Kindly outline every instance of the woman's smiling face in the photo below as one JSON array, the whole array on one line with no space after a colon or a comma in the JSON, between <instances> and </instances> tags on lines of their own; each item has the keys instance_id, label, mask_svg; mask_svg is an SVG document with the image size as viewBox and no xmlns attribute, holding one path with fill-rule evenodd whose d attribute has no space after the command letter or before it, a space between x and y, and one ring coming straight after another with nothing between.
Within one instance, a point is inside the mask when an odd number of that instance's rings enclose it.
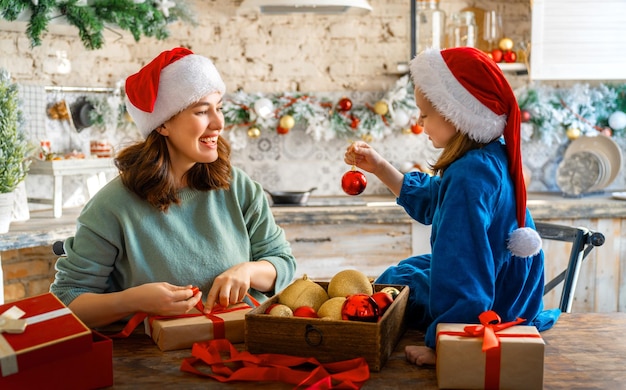
<instances>
[{"instance_id":1,"label":"woman's smiling face","mask_svg":"<svg viewBox=\"0 0 626 390\"><path fill-rule=\"evenodd\" d=\"M224 128L224 116L222 110L222 97L219 91L206 96L168 120L159 130L160 134L166 137L170 159L175 170L182 174L197 163L211 163L218 159L217 140Z\"/></svg>"},{"instance_id":2,"label":"woman's smiling face","mask_svg":"<svg viewBox=\"0 0 626 390\"><path fill-rule=\"evenodd\" d=\"M420 115L418 120L418 124L423 127L424 131L429 137L431 141L436 148L444 148L450 140L457 132L455 126L439 113L428 99L423 94L417 87L414 91L416 104L420 110Z\"/></svg>"}]
</instances>

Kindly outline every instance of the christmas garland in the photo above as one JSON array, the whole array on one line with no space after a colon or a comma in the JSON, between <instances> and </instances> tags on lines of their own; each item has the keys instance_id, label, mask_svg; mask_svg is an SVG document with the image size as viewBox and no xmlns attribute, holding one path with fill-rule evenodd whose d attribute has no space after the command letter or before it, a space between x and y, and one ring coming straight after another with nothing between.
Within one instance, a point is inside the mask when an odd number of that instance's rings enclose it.
<instances>
[{"instance_id":1,"label":"christmas garland","mask_svg":"<svg viewBox=\"0 0 626 390\"><path fill-rule=\"evenodd\" d=\"M334 139L362 139L368 142L381 139L392 134L420 134L424 130L417 123L419 111L415 104L412 81L406 74L378 99L372 102L357 102L347 95L334 100L330 94L313 94L281 93L269 94L237 92L225 96L223 107L226 125L226 135L234 149L241 149L247 146L247 139L269 134L285 135L293 131L303 131L317 141L328 141ZM626 137L626 84L602 84L592 87L587 84L576 84L571 87L565 88L537 85L527 85L515 91L522 114L522 135L525 140L538 140L547 144L558 143L584 135L604 134L611 137ZM123 102L121 84L110 96L89 97L94 109L91 118L95 126L110 129L120 128L129 121Z\"/></svg>"},{"instance_id":2,"label":"christmas garland","mask_svg":"<svg viewBox=\"0 0 626 390\"><path fill-rule=\"evenodd\" d=\"M193 15L181 1L177 2L165 0L18 0L0 0L1 17L8 21L16 21L23 14L30 14L26 33L30 40L32 47L40 46L42 42L41 35L47 31L50 21L57 18L63 18L70 24L76 27L83 45L90 50L100 49L104 43L103 30L117 28L128 31L132 34L135 41L139 41L142 36L153 37L162 40L170 36L166 25L179 19L196 25Z\"/></svg>"},{"instance_id":3,"label":"christmas garland","mask_svg":"<svg viewBox=\"0 0 626 390\"><path fill-rule=\"evenodd\" d=\"M343 97L336 101L324 96L314 96L310 94L298 94L292 93L267 95L257 94L248 94L242 91L238 91L225 99L223 108L227 129L235 132L244 128L248 137L256 138L267 132L275 132L286 135L294 127L301 128L316 141L325 141L337 138L352 139L362 139L368 141L381 139L395 131L419 134L423 129L416 123L419 111L415 105L412 85L407 75L398 80L393 87L380 99L374 103L355 103L348 97ZM239 137L232 135L231 143Z\"/></svg>"},{"instance_id":4,"label":"christmas garland","mask_svg":"<svg viewBox=\"0 0 626 390\"><path fill-rule=\"evenodd\" d=\"M568 88L560 88L548 86L536 86L530 85L517 90L517 98L522 114L522 128L525 139L535 139L550 144L554 142L560 143L566 138L572 140L584 135L592 136L600 133L610 137L624 137L626 130L626 84L602 84L593 87L587 84L576 84Z\"/></svg>"}]
</instances>

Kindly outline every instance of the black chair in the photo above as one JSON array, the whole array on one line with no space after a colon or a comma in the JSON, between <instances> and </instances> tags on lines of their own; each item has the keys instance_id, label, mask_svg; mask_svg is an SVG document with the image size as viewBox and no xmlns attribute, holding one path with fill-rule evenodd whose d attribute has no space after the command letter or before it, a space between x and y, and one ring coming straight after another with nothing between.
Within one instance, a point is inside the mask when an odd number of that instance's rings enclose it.
<instances>
[{"instance_id":1,"label":"black chair","mask_svg":"<svg viewBox=\"0 0 626 390\"><path fill-rule=\"evenodd\" d=\"M583 227L574 227L542 222L536 222L536 227L539 234L543 240L553 240L572 243L568 264L566 269L545 284L544 295L551 291L563 281L563 287L561 295L559 309L563 312L570 313L581 265L584 260L594 247L600 246L604 244L605 238L603 234Z\"/></svg>"}]
</instances>

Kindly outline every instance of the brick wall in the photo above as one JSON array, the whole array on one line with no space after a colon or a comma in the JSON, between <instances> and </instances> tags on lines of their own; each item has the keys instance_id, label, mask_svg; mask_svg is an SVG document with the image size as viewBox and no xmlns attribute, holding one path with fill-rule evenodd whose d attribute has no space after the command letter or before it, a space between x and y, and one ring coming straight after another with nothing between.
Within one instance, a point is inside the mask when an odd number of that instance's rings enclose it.
<instances>
[{"instance_id":1,"label":"brick wall","mask_svg":"<svg viewBox=\"0 0 626 390\"><path fill-rule=\"evenodd\" d=\"M36 247L2 252L2 266L4 274L4 290L5 302L9 302L20 299L44 293L49 291L49 287L54 278L54 264L57 258L52 252L50 247Z\"/></svg>"},{"instance_id":2,"label":"brick wall","mask_svg":"<svg viewBox=\"0 0 626 390\"><path fill-rule=\"evenodd\" d=\"M315 15L307 14L244 16L236 14L240 0L195 0L186 2L196 15L198 27L177 23L170 24L170 37L163 41L143 37L138 45L129 33L105 31L105 48L86 52L73 27L51 23L41 46L33 48L24 33L26 22L14 23L0 22L0 66L8 69L18 83L72 86L96 86L111 87L154 57L158 52L179 45L184 45L214 60L230 92L238 89L268 93L290 91L320 92L337 91L378 91L388 89L397 79L396 69L399 62L406 62L410 56L410 0L370 0L373 10L370 14L361 16ZM515 41L530 39L530 0L481 0L475 1L441 0L440 7L449 14L460 10L469 4L486 9L497 9L503 12L504 32ZM59 50L65 51L72 63L72 72L68 75L53 74L56 55Z\"/></svg>"}]
</instances>

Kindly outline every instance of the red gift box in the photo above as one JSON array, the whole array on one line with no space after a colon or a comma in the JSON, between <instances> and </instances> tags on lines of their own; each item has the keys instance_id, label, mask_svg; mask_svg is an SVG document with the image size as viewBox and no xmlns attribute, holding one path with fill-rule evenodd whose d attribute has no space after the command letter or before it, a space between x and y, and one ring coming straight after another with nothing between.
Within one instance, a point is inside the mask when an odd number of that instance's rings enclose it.
<instances>
[{"instance_id":1,"label":"red gift box","mask_svg":"<svg viewBox=\"0 0 626 390\"><path fill-rule=\"evenodd\" d=\"M56 296L50 293L40 295L6 304L0 306L0 317L6 325L8 313L21 310L24 314L17 320L26 320L26 326L22 333L7 333L6 329L0 335L0 386L5 379L30 369L53 361L91 352L93 343L91 330L74 315Z\"/></svg>"},{"instance_id":2,"label":"red gift box","mask_svg":"<svg viewBox=\"0 0 626 390\"><path fill-rule=\"evenodd\" d=\"M88 352L75 354L66 358L53 359L44 364L21 371L19 373L0 378L0 389L32 389L63 390L81 390L108 387L113 385L112 340L101 334L94 331L90 337L92 341L92 347Z\"/></svg>"}]
</instances>

